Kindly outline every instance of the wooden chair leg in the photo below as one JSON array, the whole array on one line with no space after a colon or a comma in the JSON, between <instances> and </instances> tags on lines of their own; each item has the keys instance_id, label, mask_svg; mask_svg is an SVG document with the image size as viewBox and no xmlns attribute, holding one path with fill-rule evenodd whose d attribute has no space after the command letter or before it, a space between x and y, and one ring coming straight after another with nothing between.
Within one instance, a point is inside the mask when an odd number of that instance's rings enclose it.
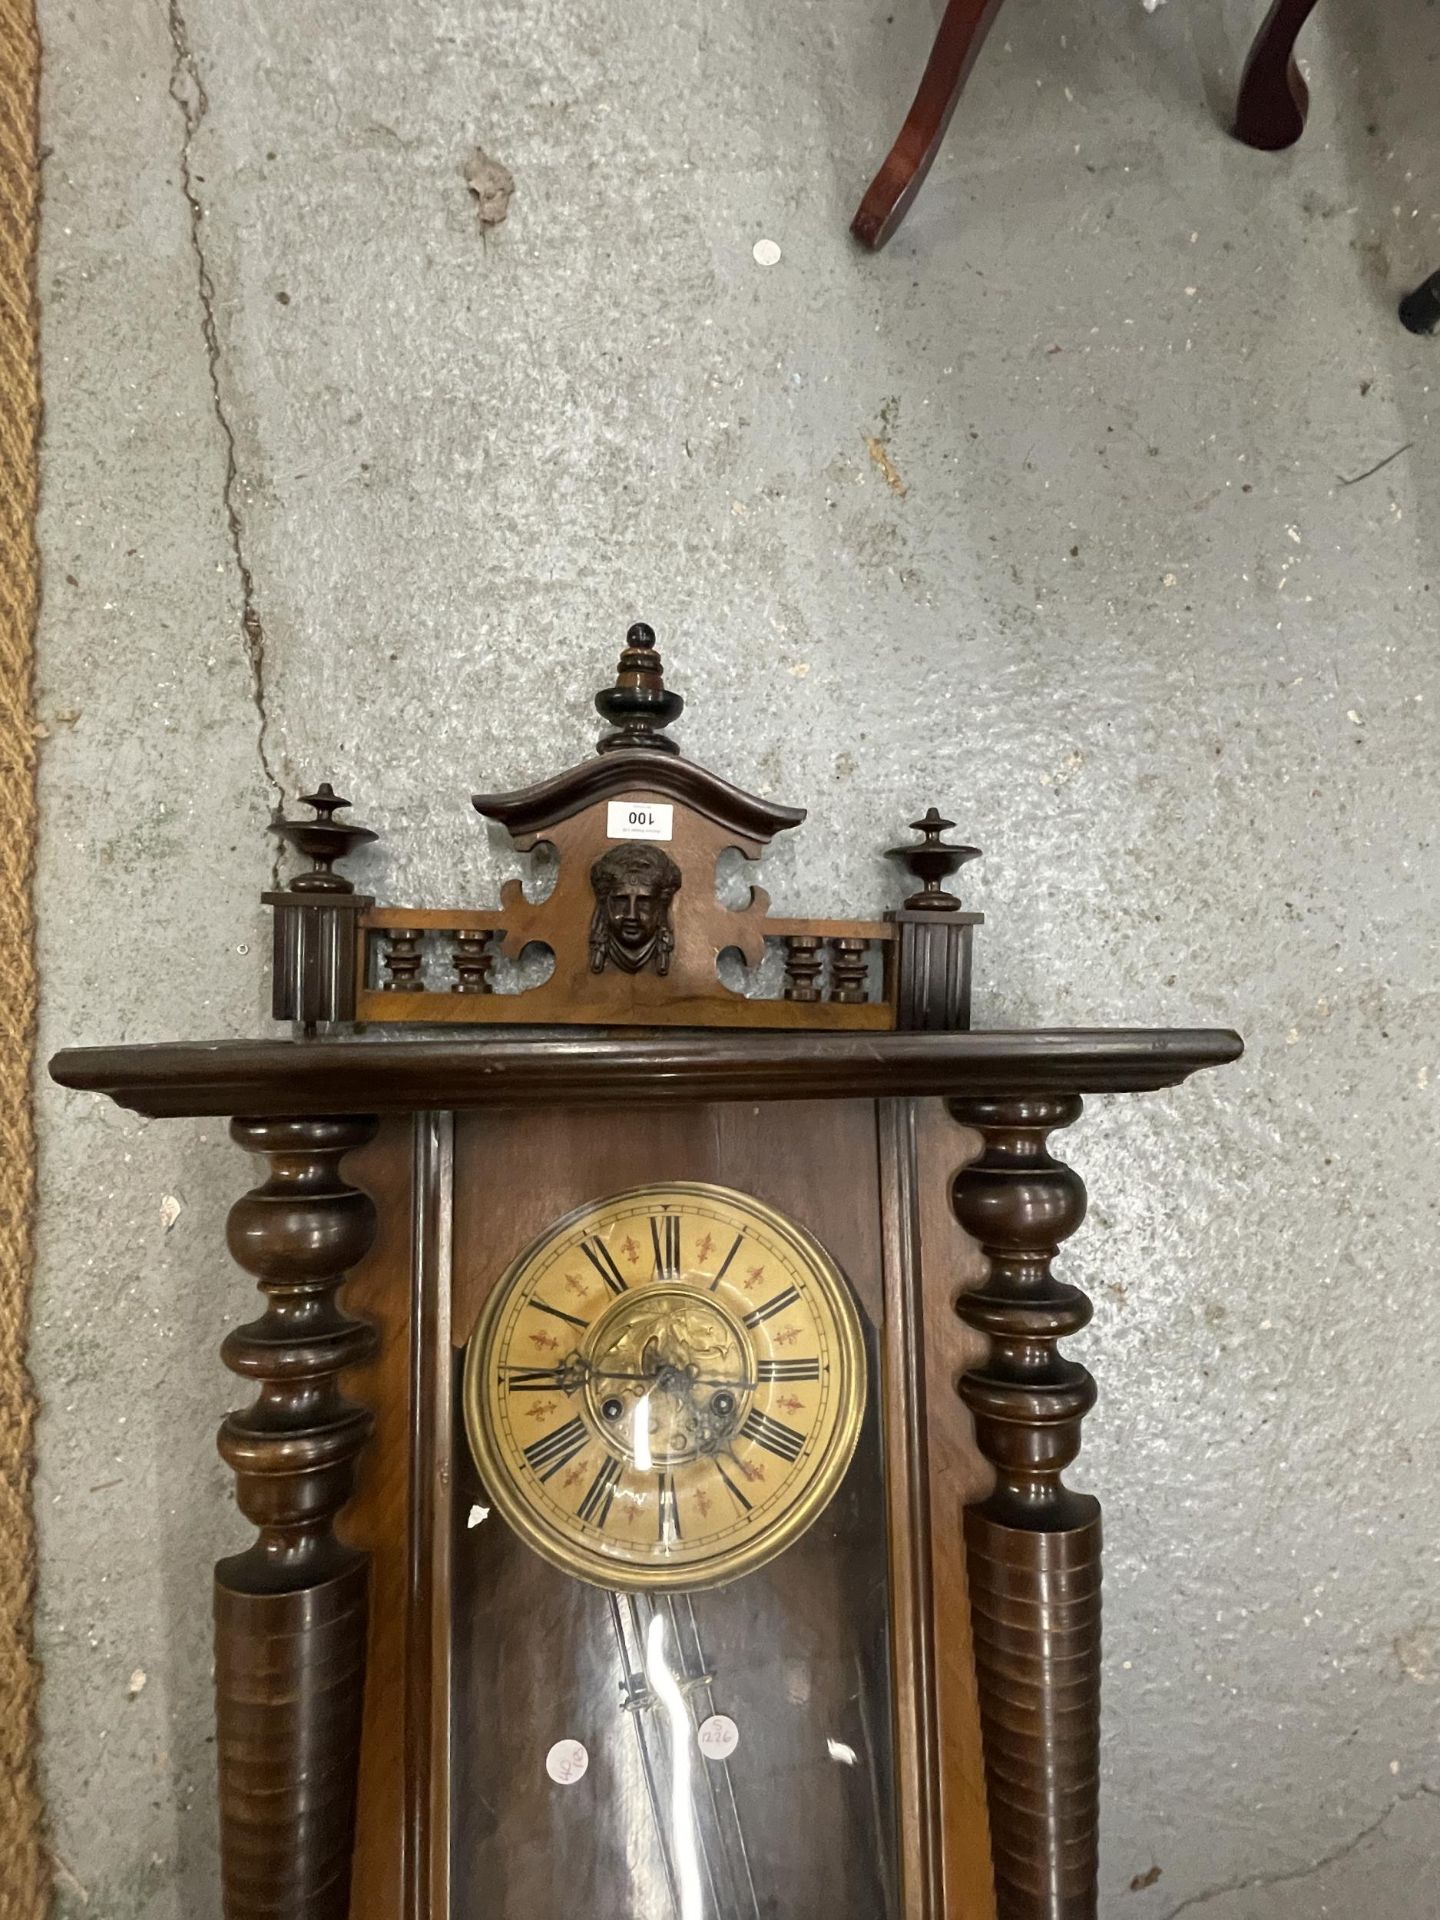
<instances>
[{"instance_id":1,"label":"wooden chair leg","mask_svg":"<svg viewBox=\"0 0 1440 1920\"><path fill-rule=\"evenodd\" d=\"M1296 143L1305 127L1310 94L1293 55L1296 43L1318 0L1275 0L1252 46L1242 77L1233 132L1239 140L1262 151L1279 151Z\"/></svg>"},{"instance_id":2,"label":"wooden chair leg","mask_svg":"<svg viewBox=\"0 0 1440 1920\"><path fill-rule=\"evenodd\" d=\"M864 246L876 251L883 247L899 226L937 154L962 91L1003 0L949 0L911 110L896 141L866 193L850 228Z\"/></svg>"},{"instance_id":3,"label":"wooden chair leg","mask_svg":"<svg viewBox=\"0 0 1440 1920\"><path fill-rule=\"evenodd\" d=\"M1400 302L1399 313L1402 323L1412 332L1418 334L1433 334L1440 328L1440 271L1439 270Z\"/></svg>"}]
</instances>

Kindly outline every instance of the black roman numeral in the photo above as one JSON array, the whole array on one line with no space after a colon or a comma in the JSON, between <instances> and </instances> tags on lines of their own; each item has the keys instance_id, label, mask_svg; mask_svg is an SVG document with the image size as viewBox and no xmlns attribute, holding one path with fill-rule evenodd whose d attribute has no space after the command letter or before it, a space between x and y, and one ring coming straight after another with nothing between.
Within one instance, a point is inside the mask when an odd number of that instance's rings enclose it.
<instances>
[{"instance_id":1,"label":"black roman numeral","mask_svg":"<svg viewBox=\"0 0 1440 1920\"><path fill-rule=\"evenodd\" d=\"M673 1474L667 1471L662 1471L656 1475L659 1506L657 1521L657 1536L660 1543L681 1540L681 1529L677 1495Z\"/></svg>"},{"instance_id":2,"label":"black roman numeral","mask_svg":"<svg viewBox=\"0 0 1440 1920\"><path fill-rule=\"evenodd\" d=\"M606 1246L598 1240L587 1239L581 1241L581 1249L612 1294L619 1295L627 1290L627 1283Z\"/></svg>"},{"instance_id":3,"label":"black roman numeral","mask_svg":"<svg viewBox=\"0 0 1440 1920\"><path fill-rule=\"evenodd\" d=\"M588 1321L537 1299L533 1299L527 1304L574 1327L582 1330L588 1327Z\"/></svg>"},{"instance_id":4,"label":"black roman numeral","mask_svg":"<svg viewBox=\"0 0 1440 1920\"><path fill-rule=\"evenodd\" d=\"M508 1392L568 1391L571 1385L563 1368L517 1368L509 1369L507 1377Z\"/></svg>"},{"instance_id":5,"label":"black roman numeral","mask_svg":"<svg viewBox=\"0 0 1440 1920\"><path fill-rule=\"evenodd\" d=\"M608 1521L616 1487L623 1471L623 1462L610 1456L598 1471L578 1510L580 1519L603 1529Z\"/></svg>"},{"instance_id":6,"label":"black roman numeral","mask_svg":"<svg viewBox=\"0 0 1440 1920\"><path fill-rule=\"evenodd\" d=\"M713 1292L717 1290L724 1276L743 1243L745 1237L743 1232L738 1234L711 1282L709 1290Z\"/></svg>"},{"instance_id":7,"label":"black roman numeral","mask_svg":"<svg viewBox=\"0 0 1440 1920\"><path fill-rule=\"evenodd\" d=\"M660 1216L650 1216L650 1225L654 1250L656 1278L663 1280L673 1280L679 1276L681 1265L680 1245L681 1223L679 1215L666 1213Z\"/></svg>"},{"instance_id":8,"label":"black roman numeral","mask_svg":"<svg viewBox=\"0 0 1440 1920\"><path fill-rule=\"evenodd\" d=\"M714 1462L715 1467L727 1489L741 1508L747 1512L751 1511L753 1504L742 1490L730 1477L718 1457Z\"/></svg>"},{"instance_id":9,"label":"black roman numeral","mask_svg":"<svg viewBox=\"0 0 1440 1920\"><path fill-rule=\"evenodd\" d=\"M564 1425L524 1449L524 1458L542 1481L546 1481L566 1465L589 1444L590 1435L583 1421L577 1416Z\"/></svg>"},{"instance_id":10,"label":"black roman numeral","mask_svg":"<svg viewBox=\"0 0 1440 1920\"><path fill-rule=\"evenodd\" d=\"M805 1436L753 1408L739 1431L743 1436L788 1462L795 1462L803 1448Z\"/></svg>"},{"instance_id":11,"label":"black roman numeral","mask_svg":"<svg viewBox=\"0 0 1440 1920\"><path fill-rule=\"evenodd\" d=\"M820 1377L820 1362L818 1358L808 1359L767 1360L756 1363L757 1382L764 1384L795 1381L818 1381Z\"/></svg>"},{"instance_id":12,"label":"black roman numeral","mask_svg":"<svg viewBox=\"0 0 1440 1920\"><path fill-rule=\"evenodd\" d=\"M799 1298L798 1288L790 1286L744 1317L744 1324L753 1329L765 1320L795 1304Z\"/></svg>"}]
</instances>

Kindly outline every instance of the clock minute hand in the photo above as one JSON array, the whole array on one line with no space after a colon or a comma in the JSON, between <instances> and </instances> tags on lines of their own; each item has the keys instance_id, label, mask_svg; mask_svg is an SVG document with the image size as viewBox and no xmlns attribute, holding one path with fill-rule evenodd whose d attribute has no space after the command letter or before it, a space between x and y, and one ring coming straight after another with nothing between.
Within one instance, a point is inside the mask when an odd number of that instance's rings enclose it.
<instances>
[{"instance_id":1,"label":"clock minute hand","mask_svg":"<svg viewBox=\"0 0 1440 1920\"><path fill-rule=\"evenodd\" d=\"M745 1391L753 1391L759 1383L753 1379L714 1375L687 1376L688 1385L735 1389ZM661 1370L641 1373L592 1367L588 1369L593 1378L656 1385L662 1378Z\"/></svg>"}]
</instances>

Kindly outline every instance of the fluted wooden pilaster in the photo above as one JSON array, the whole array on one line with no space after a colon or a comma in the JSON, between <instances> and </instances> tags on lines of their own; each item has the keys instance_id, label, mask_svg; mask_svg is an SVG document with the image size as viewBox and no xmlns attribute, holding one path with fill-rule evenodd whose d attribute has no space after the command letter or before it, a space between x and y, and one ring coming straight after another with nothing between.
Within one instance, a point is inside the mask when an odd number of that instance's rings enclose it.
<instances>
[{"instance_id":1,"label":"fluted wooden pilaster","mask_svg":"<svg viewBox=\"0 0 1440 1920\"><path fill-rule=\"evenodd\" d=\"M975 1417L978 1445L997 1470L994 1493L966 1513L966 1542L999 1920L1093 1920L1097 1913L1101 1512L1095 1499L1066 1488L1061 1475L1079 1451L1081 1420L1095 1400L1094 1382L1083 1367L1059 1355L1057 1342L1087 1325L1092 1307L1082 1292L1053 1278L1049 1266L1060 1245L1083 1221L1087 1198L1079 1176L1048 1153L1048 1134L1080 1117L1081 1099L1069 1096L952 1100L950 1113L983 1136L984 1152L957 1176L952 1194L956 1216L991 1261L988 1282L956 1301L962 1319L991 1338L989 1360L963 1376L958 1390Z\"/></svg>"},{"instance_id":2,"label":"fluted wooden pilaster","mask_svg":"<svg viewBox=\"0 0 1440 1920\"><path fill-rule=\"evenodd\" d=\"M337 1540L332 1523L350 1496L355 1458L371 1432L371 1415L339 1392L339 1373L373 1354L373 1331L338 1308L337 1289L374 1240L375 1211L369 1198L341 1177L340 1158L374 1136L374 1119L326 1117L306 1119L236 1119L230 1132L244 1148L269 1156L270 1177L233 1206L227 1227L230 1250L267 1296L264 1314L228 1337L222 1350L227 1366L258 1386L255 1402L222 1423L219 1450L235 1472L238 1504L259 1532L250 1547L216 1566L216 1683L224 1913L232 1920L347 1920L363 1703L369 1557Z\"/></svg>"}]
</instances>

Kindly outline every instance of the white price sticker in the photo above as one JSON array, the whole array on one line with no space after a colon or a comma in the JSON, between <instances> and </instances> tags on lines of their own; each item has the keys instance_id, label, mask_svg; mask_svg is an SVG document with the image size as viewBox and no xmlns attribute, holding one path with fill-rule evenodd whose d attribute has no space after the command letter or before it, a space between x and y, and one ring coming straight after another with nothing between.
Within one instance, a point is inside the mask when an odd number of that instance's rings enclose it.
<instances>
[{"instance_id":1,"label":"white price sticker","mask_svg":"<svg viewBox=\"0 0 1440 1920\"><path fill-rule=\"evenodd\" d=\"M588 1768L588 1752L583 1743L574 1739L561 1739L548 1750L545 1763L547 1774L557 1784L564 1786L573 1785L583 1778Z\"/></svg>"},{"instance_id":2,"label":"white price sticker","mask_svg":"<svg viewBox=\"0 0 1440 1920\"><path fill-rule=\"evenodd\" d=\"M725 1714L716 1714L707 1718L697 1729L697 1738L701 1751L709 1759L719 1761L727 1760L737 1749L739 1742L739 1730L734 1720Z\"/></svg>"},{"instance_id":3,"label":"white price sticker","mask_svg":"<svg viewBox=\"0 0 1440 1920\"><path fill-rule=\"evenodd\" d=\"M666 803L650 803L627 801L611 801L607 810L607 837L613 840L635 840L669 842L673 835L673 805Z\"/></svg>"}]
</instances>

